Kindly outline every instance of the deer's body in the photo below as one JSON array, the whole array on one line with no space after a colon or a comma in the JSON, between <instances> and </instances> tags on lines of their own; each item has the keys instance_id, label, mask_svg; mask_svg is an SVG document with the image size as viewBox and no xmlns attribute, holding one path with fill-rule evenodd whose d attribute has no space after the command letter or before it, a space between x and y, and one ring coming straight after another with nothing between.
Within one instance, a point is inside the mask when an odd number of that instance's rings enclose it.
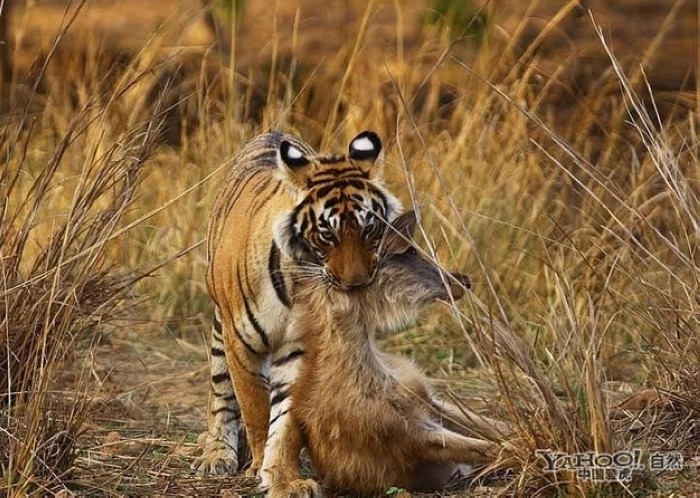
<instances>
[{"instance_id":1,"label":"deer's body","mask_svg":"<svg viewBox=\"0 0 700 498\"><path fill-rule=\"evenodd\" d=\"M404 327L414 319L422 305L450 296L439 270L410 249L400 253L401 241L394 240L374 282L367 287L351 292L338 292L309 281L300 283L290 325L304 345L304 354L297 379L292 386L292 425L280 427L280 438L286 441L284 452L273 455L264 454L268 489L282 497L298 477L298 454L302 445L308 447L314 469L326 484L334 488L355 493L383 493L392 485L412 490L434 490L445 486L469 464L486 462L498 453L500 446L492 441L470 436L481 435L496 439L503 428L499 423L472 413L467 413L439 399L433 394L428 381L409 360L379 351L374 339L378 332ZM464 293L464 286L453 282L467 279L452 275L451 293L456 299ZM309 487L310 491L295 496L316 496L318 489ZM451 429L462 426L459 432Z\"/></svg>"}]
</instances>

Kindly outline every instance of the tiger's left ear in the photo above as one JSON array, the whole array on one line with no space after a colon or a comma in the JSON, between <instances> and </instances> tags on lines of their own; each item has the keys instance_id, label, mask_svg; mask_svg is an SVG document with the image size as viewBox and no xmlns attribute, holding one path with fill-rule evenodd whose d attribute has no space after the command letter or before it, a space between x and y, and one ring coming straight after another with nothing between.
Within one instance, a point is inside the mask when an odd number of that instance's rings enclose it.
<instances>
[{"instance_id":1,"label":"tiger's left ear","mask_svg":"<svg viewBox=\"0 0 700 498\"><path fill-rule=\"evenodd\" d=\"M352 139L349 145L349 151L348 156L351 161L365 164L365 170L369 171L374 163L381 157L382 151L382 143L378 135L372 131L367 130L362 132Z\"/></svg>"}]
</instances>

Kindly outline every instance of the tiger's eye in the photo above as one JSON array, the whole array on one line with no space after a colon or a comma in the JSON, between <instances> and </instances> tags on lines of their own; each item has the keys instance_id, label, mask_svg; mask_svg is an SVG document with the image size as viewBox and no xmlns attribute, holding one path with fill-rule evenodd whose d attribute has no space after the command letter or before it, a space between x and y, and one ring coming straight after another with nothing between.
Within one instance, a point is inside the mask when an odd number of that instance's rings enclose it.
<instances>
[{"instance_id":1,"label":"tiger's eye","mask_svg":"<svg viewBox=\"0 0 700 498\"><path fill-rule=\"evenodd\" d=\"M319 237L322 242L328 245L332 246L336 245L337 241L337 240L333 233L327 230L322 230L318 232Z\"/></svg>"}]
</instances>

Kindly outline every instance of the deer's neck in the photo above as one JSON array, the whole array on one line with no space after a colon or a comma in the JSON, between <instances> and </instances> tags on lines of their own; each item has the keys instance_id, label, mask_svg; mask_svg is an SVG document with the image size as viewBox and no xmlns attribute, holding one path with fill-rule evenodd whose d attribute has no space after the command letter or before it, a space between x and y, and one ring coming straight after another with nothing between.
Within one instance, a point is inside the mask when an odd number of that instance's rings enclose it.
<instances>
[{"instance_id":1,"label":"deer's neck","mask_svg":"<svg viewBox=\"0 0 700 498\"><path fill-rule=\"evenodd\" d=\"M312 356L316 362L323 364L323 370L327 372L351 369L368 373L381 373L383 369L375 344L376 324L371 323L371 319L361 299L356 299L352 296L336 296L320 293L321 295L300 304L301 318L298 323L305 338L306 349L313 352Z\"/></svg>"}]
</instances>

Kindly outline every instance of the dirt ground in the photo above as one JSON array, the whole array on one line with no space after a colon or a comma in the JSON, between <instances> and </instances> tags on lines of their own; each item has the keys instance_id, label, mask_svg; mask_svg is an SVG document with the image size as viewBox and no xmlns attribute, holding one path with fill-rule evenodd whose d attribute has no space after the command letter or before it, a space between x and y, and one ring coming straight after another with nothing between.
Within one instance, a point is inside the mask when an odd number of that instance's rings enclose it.
<instances>
[{"instance_id":1,"label":"dirt ground","mask_svg":"<svg viewBox=\"0 0 700 498\"><path fill-rule=\"evenodd\" d=\"M195 343L169 336L159 331L130 333L122 331L101 335L100 343L66 372L66 385L74 385L76 377L87 379L91 390L92 424L84 436L90 448L78 458L73 480L80 494L162 496L185 495L216 496L232 488L254 492L254 481L241 477L221 478L197 476L189 468L197 448L196 436L206 428L207 389L209 376L204 341Z\"/></svg>"}]
</instances>

